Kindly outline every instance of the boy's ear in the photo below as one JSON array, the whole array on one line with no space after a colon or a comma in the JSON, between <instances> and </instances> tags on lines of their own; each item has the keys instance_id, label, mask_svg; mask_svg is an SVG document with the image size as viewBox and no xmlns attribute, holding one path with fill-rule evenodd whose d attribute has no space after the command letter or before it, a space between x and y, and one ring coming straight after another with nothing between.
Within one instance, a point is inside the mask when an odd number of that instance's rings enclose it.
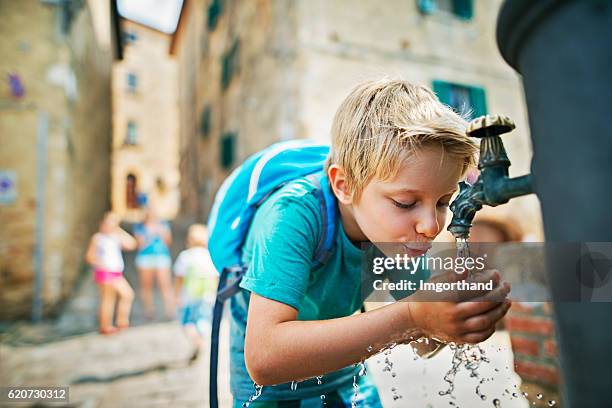
<instances>
[{"instance_id":1,"label":"boy's ear","mask_svg":"<svg viewBox=\"0 0 612 408\"><path fill-rule=\"evenodd\" d=\"M327 172L331 187L335 195L340 202L347 205L352 203L352 193L349 191L346 178L346 174L343 168L337 164L333 164L329 166L329 167Z\"/></svg>"}]
</instances>

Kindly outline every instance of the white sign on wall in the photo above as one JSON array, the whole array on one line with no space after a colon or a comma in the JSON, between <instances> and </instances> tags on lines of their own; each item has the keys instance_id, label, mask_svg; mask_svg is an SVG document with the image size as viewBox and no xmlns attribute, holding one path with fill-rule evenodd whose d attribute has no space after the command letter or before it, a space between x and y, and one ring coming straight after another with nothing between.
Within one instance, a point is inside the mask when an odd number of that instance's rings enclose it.
<instances>
[{"instance_id":1,"label":"white sign on wall","mask_svg":"<svg viewBox=\"0 0 612 408\"><path fill-rule=\"evenodd\" d=\"M8 205L12 204L16 201L17 197L17 174L14 170L10 170L0 169L0 205Z\"/></svg>"}]
</instances>

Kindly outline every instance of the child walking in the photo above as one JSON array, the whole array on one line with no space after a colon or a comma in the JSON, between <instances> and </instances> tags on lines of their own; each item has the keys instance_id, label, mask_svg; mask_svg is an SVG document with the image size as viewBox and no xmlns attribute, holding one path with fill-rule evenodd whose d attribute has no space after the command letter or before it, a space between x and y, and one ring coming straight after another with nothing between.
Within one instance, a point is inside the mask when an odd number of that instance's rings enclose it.
<instances>
[{"instance_id":1,"label":"child walking","mask_svg":"<svg viewBox=\"0 0 612 408\"><path fill-rule=\"evenodd\" d=\"M86 261L93 267L94 279L98 285L100 293L99 316L99 331L103 334L111 334L129 326L129 316L134 296L134 292L128 282L123 275L124 263L121 250L134 250L137 246L136 240L128 233L119 227L119 217L111 212L107 212L100 223L99 230L91 239L86 255ZM117 305L116 326L113 324L113 318L115 307Z\"/></svg>"},{"instance_id":2,"label":"child walking","mask_svg":"<svg viewBox=\"0 0 612 408\"><path fill-rule=\"evenodd\" d=\"M205 226L201 224L190 225L187 236L187 244L188 248L180 253L174 265L175 279L175 297L179 299L181 323L194 348L192 360L196 360L200 347L203 342L203 337L208 331L214 305L218 280L218 274L213 264L207 247L208 239L208 232Z\"/></svg>"}]
</instances>

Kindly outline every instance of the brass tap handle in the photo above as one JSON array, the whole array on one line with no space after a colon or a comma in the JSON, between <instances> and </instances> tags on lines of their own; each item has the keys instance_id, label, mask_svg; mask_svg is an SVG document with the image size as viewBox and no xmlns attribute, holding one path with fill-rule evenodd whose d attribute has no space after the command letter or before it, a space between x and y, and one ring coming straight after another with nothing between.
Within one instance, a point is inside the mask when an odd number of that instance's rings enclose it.
<instances>
[{"instance_id":1,"label":"brass tap handle","mask_svg":"<svg viewBox=\"0 0 612 408\"><path fill-rule=\"evenodd\" d=\"M472 137L483 138L493 136L497 136L512 131L516 126L510 118L502 115L486 115L477 118L470 122L466 131L467 135Z\"/></svg>"}]
</instances>

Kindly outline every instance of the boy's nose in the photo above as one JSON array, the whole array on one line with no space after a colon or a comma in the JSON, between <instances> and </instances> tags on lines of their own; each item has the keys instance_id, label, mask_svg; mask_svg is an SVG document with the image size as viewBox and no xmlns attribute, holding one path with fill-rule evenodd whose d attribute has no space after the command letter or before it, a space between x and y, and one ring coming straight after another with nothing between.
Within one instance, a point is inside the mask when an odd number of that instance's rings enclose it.
<instances>
[{"instance_id":1,"label":"boy's nose","mask_svg":"<svg viewBox=\"0 0 612 408\"><path fill-rule=\"evenodd\" d=\"M434 211L424 211L419 217L416 227L416 232L429 238L433 238L437 236L439 232L440 228L437 217L437 213Z\"/></svg>"}]
</instances>

